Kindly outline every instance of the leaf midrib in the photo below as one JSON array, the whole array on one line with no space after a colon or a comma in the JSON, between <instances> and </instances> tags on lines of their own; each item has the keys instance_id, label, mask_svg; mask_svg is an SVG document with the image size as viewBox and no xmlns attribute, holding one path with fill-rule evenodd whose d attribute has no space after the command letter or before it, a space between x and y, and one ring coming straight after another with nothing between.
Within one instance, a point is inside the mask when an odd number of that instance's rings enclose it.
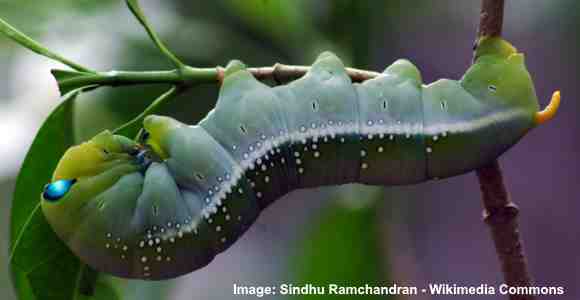
<instances>
[{"instance_id":1,"label":"leaf midrib","mask_svg":"<svg viewBox=\"0 0 580 300\"><path fill-rule=\"evenodd\" d=\"M28 226L32 220L37 211L40 207L41 206L40 202L39 202L32 211L28 217L26 221L21 227L18 234L16 239L12 245L12 247L10 251L9 262L12 263L13 258L15 254L17 247L19 244L24 234L25 230Z\"/></svg>"}]
</instances>

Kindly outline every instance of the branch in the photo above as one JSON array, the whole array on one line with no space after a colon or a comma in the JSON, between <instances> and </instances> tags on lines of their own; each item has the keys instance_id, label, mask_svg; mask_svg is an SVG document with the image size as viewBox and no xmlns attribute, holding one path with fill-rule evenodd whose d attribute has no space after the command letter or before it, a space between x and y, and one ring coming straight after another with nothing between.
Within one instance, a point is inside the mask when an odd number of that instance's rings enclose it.
<instances>
[{"instance_id":1,"label":"branch","mask_svg":"<svg viewBox=\"0 0 580 300\"><path fill-rule=\"evenodd\" d=\"M52 72L57 80L61 94L65 94L70 91L79 88L92 85L103 86L122 86L144 84L167 84L183 86L192 86L207 83L219 83L223 78L223 68L219 67L211 68L196 68L188 66L182 67L184 68L164 71L118 71L87 73L75 71L53 70ZM277 64L272 67L264 67L250 68L247 70L260 80L266 80L270 79L279 82L286 82L303 76L310 68L309 66L296 66ZM380 73L376 72L351 68L347 68L347 73L351 78L353 82L361 82L378 76Z\"/></svg>"},{"instance_id":2,"label":"branch","mask_svg":"<svg viewBox=\"0 0 580 300\"><path fill-rule=\"evenodd\" d=\"M277 64L273 67L250 68L248 69L258 80L273 79L279 82L284 82L296 79L301 77L309 71L310 66L295 66L289 65ZM347 73L353 82L362 82L366 80L374 78L380 75L379 72L350 68L346 68Z\"/></svg>"},{"instance_id":3,"label":"branch","mask_svg":"<svg viewBox=\"0 0 580 300\"><path fill-rule=\"evenodd\" d=\"M480 22L477 35L478 37L485 36L500 36L502 32L503 22L504 0L482 0L482 5L480 15Z\"/></svg>"},{"instance_id":4,"label":"branch","mask_svg":"<svg viewBox=\"0 0 580 300\"><path fill-rule=\"evenodd\" d=\"M528 271L527 262L524 254L523 245L518 226L517 218L519 210L516 204L510 201L509 196L504 185L501 170L497 161L495 161L487 166L477 170L477 175L479 180L482 193L482 198L485 209L483 215L484 221L489 225L495 245L497 254L500 261L505 283L511 286L518 286L525 287L532 286L532 281ZM531 300L536 298L533 296L517 295L510 296L510 300Z\"/></svg>"},{"instance_id":5,"label":"branch","mask_svg":"<svg viewBox=\"0 0 580 300\"><path fill-rule=\"evenodd\" d=\"M168 50L151 28L142 12L137 0L125 0L128 6L161 52L175 65L176 69L161 71L122 71L96 72L69 60L51 51L43 45L16 29L0 18L0 34L4 35L13 40L22 46L41 55L69 66L72 70L52 70L52 74L58 82L60 91L63 96L73 90L86 87L117 86L144 84L168 84L176 86L191 86L206 83L217 83L223 80L223 68L219 67L211 68L196 68L185 65L174 55ZM261 67L248 69L257 79L262 80L272 79L278 82L289 81L303 76L310 68L309 66L293 66L278 64L272 67ZM353 82L359 82L379 76L378 72L347 68L347 72Z\"/></svg>"},{"instance_id":6,"label":"branch","mask_svg":"<svg viewBox=\"0 0 580 300\"><path fill-rule=\"evenodd\" d=\"M511 200L504 184L499 162L495 161L476 171L479 180L484 207L483 220L489 225L498 257L500 261L505 283L510 286L530 287L533 283L529 274L519 229L518 220L519 209ZM504 0L482 0L478 38L484 36L497 36L501 35L503 19ZM510 295L509 300L529 300L536 299L534 295Z\"/></svg>"}]
</instances>

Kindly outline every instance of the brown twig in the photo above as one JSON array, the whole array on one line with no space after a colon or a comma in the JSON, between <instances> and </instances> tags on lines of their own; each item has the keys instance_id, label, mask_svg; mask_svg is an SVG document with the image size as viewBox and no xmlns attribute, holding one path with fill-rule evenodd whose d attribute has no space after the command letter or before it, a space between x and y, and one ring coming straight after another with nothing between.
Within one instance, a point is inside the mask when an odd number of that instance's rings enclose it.
<instances>
[{"instance_id":1,"label":"brown twig","mask_svg":"<svg viewBox=\"0 0 580 300\"><path fill-rule=\"evenodd\" d=\"M532 281L528 271L527 263L524 253L523 244L518 227L518 219L519 209L511 200L504 184L499 162L495 161L476 171L479 180L484 208L483 219L489 226L494 242L497 254L500 261L505 283L510 286L528 287L532 285ZM497 36L501 35L503 19L504 0L482 0L478 37L485 36ZM537 298L531 295L510 295L509 300L530 300Z\"/></svg>"},{"instance_id":2,"label":"brown twig","mask_svg":"<svg viewBox=\"0 0 580 300\"><path fill-rule=\"evenodd\" d=\"M282 84L299 78L305 75L310 70L311 66L306 66L286 65L278 63L271 67L252 67L247 69L257 80L273 80L278 84ZM346 68L347 75L351 78L352 82L362 82L366 80L374 78L381 74L378 72L352 68ZM224 67L216 67L216 81L221 85L224 78Z\"/></svg>"},{"instance_id":3,"label":"brown twig","mask_svg":"<svg viewBox=\"0 0 580 300\"><path fill-rule=\"evenodd\" d=\"M504 0L482 0L482 5L480 15L480 21L477 36L500 36L502 32L503 22Z\"/></svg>"},{"instance_id":4,"label":"brown twig","mask_svg":"<svg viewBox=\"0 0 580 300\"><path fill-rule=\"evenodd\" d=\"M277 64L272 67L249 68L248 70L258 79L261 80L272 78L278 82L285 82L302 77L310 68L310 66L297 66L291 65ZM381 73L353 68L346 68L347 73L353 82L360 82L377 77Z\"/></svg>"}]
</instances>

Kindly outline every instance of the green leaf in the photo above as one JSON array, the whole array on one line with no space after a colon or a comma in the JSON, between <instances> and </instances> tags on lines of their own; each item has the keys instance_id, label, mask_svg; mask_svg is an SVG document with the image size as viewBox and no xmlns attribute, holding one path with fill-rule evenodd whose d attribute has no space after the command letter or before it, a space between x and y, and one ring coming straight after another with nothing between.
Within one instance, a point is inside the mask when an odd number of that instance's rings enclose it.
<instances>
[{"instance_id":1,"label":"green leaf","mask_svg":"<svg viewBox=\"0 0 580 300\"><path fill-rule=\"evenodd\" d=\"M62 63L76 70L80 71L89 72L94 72L53 52L44 46L13 27L4 20L0 18L0 33L11 39L22 46L36 53L51 59Z\"/></svg>"},{"instance_id":2,"label":"green leaf","mask_svg":"<svg viewBox=\"0 0 580 300\"><path fill-rule=\"evenodd\" d=\"M305 238L298 246L299 250L290 262L292 268L295 285L309 284L326 287L330 284L349 286L363 286L367 284L374 286L380 286L388 284L388 268L386 262L388 255L380 250L384 239L380 234L377 212L375 203L383 199L382 188L373 188L356 186L346 187L357 190L355 194L341 192L338 201L333 201L324 211ZM370 295L359 296L351 295L347 299L393 299L388 296ZM328 299L328 295L293 296L297 299Z\"/></svg>"},{"instance_id":3,"label":"green leaf","mask_svg":"<svg viewBox=\"0 0 580 300\"><path fill-rule=\"evenodd\" d=\"M76 97L85 90L77 89L65 95L62 101L44 122L37 134L26 156L17 179L11 212L10 263L14 285L19 299L57 300L80 299L80 294L107 293L94 288L96 277L96 272L86 267L55 234L46 220L40 208L40 194L44 184L50 181L54 169L60 158L69 146L75 144L74 137L73 116Z\"/></svg>"}]
</instances>

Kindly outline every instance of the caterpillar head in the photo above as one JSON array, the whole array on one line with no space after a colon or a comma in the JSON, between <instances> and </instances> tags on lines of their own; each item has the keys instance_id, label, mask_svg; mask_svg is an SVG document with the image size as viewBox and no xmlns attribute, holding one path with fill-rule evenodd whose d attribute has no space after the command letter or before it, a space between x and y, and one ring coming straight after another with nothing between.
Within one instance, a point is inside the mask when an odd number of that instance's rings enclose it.
<instances>
[{"instance_id":1,"label":"caterpillar head","mask_svg":"<svg viewBox=\"0 0 580 300\"><path fill-rule=\"evenodd\" d=\"M202 198L192 191L180 190L174 178L167 154L171 149L167 148L166 135L171 135L171 128L178 123L164 117L149 117L145 123L145 130L139 142L105 131L86 142L68 149L59 162L53 175L52 182L45 186L41 199L41 206L48 222L56 233L81 260L99 271L126 278L159 279L172 278L202 267L209 263L215 255L212 244L208 243L205 236L195 240L191 238L194 233L209 232L209 227L197 226L200 221ZM190 239L180 238L189 233ZM179 228L190 231L183 232Z\"/></svg>"},{"instance_id":2,"label":"caterpillar head","mask_svg":"<svg viewBox=\"0 0 580 300\"><path fill-rule=\"evenodd\" d=\"M83 220L82 214L71 213L71 211L77 211L99 194L113 186L124 175L139 171L146 162L139 150L139 146L128 138L113 134L108 131L104 131L85 143L69 148L60 160L54 172L51 183L46 185L41 196L41 206L47 218L62 238L68 239L73 231Z\"/></svg>"}]
</instances>

